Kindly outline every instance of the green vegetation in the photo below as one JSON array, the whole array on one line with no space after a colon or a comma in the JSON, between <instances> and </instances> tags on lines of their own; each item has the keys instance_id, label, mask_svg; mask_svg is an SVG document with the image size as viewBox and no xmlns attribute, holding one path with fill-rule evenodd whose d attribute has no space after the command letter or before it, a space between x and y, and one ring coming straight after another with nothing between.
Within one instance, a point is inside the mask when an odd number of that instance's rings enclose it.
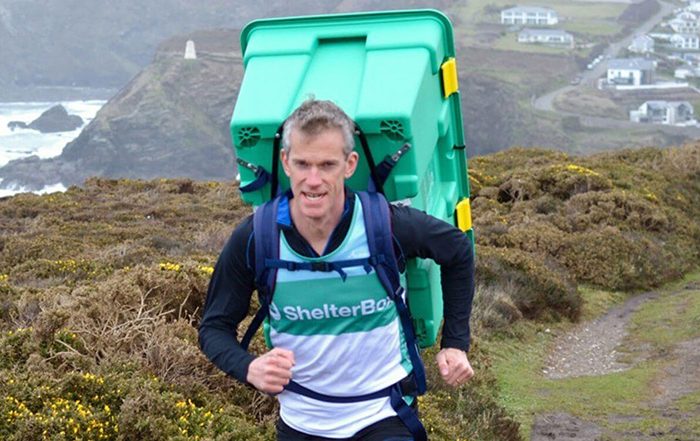
<instances>
[{"instance_id":1,"label":"green vegetation","mask_svg":"<svg viewBox=\"0 0 700 441\"><path fill-rule=\"evenodd\" d=\"M700 336L700 301L698 301L699 290L681 290L677 287L679 291L674 295L661 298L649 304L643 305L633 319L630 327L631 335L628 343L633 347L643 347L662 355L671 347L678 342L689 340ZM700 280L700 274L696 274L694 278Z\"/></svg>"},{"instance_id":2,"label":"green vegetation","mask_svg":"<svg viewBox=\"0 0 700 441\"><path fill-rule=\"evenodd\" d=\"M196 328L215 259L234 227L251 209L240 202L236 185L175 180L142 181L91 179L82 187L51 195L23 194L0 200L0 437L10 440L67 439L273 440L276 402L226 377L204 358L197 347ZM435 347L425 354L431 392L420 400L423 418L434 440L519 440L535 412L560 407L601 416L615 407L617 413L638 411L631 393L642 396L665 362L652 359L629 371L607 378L549 381L541 379L542 358L552 338L544 329L564 330L572 321L593 317L625 296L612 290L649 288L678 277L699 260L700 229L694 221L700 214L700 145L663 150L645 149L578 158L551 151L516 149L471 160L470 169L478 253L478 289L473 319L475 340L470 355L478 377L458 391L442 385L434 366ZM655 309L642 309L633 321L635 332L628 343L631 356L637 346L659 348L697 335L698 305L690 293L662 299L664 310L678 311L670 323ZM697 404L696 395L683 397L677 407L689 408ZM252 347L261 351L264 343L258 337Z\"/></svg>"},{"instance_id":3,"label":"green vegetation","mask_svg":"<svg viewBox=\"0 0 700 441\"><path fill-rule=\"evenodd\" d=\"M512 33L508 33L495 41L492 45L493 48L498 50L524 52L527 53L560 54L565 55L571 51L570 47L565 45L559 46L554 45L536 44L531 43L527 44L518 42L517 34Z\"/></svg>"},{"instance_id":4,"label":"green vegetation","mask_svg":"<svg viewBox=\"0 0 700 441\"><path fill-rule=\"evenodd\" d=\"M276 401L236 382L217 370L199 351L196 328L215 260L233 228L251 209L241 203L236 185L175 180L142 181L91 179L82 188L72 187L63 193L40 196L27 193L0 200L0 438L7 441L73 440L274 440ZM459 390L441 386L434 360L436 347L425 356L433 390L420 400L425 423L435 440L519 440L518 427L494 400L495 380L477 343L471 356L480 375L472 384ZM251 346L260 352L265 345L260 337Z\"/></svg>"},{"instance_id":5,"label":"green vegetation","mask_svg":"<svg viewBox=\"0 0 700 441\"><path fill-rule=\"evenodd\" d=\"M700 395L697 391L683 394L660 407L658 401L658 384L669 374L665 371L671 365L684 362L668 350L681 342L700 337L698 322L700 315L700 290L671 285L662 290L660 296L647 302L632 316L633 325L621 350L639 354L646 342L654 345L651 353L646 349L645 360L628 370L605 375L554 380L545 378L542 371L545 356L551 349L554 335L571 327L565 324L555 326L553 333L544 332L541 325L523 323L518 326L519 339L515 341L510 339L494 338L485 343L494 359L493 365L502 391L499 399L521 424L523 438L528 439L534 415L550 412L565 412L594 422L615 435L609 439L632 440L656 434L655 439L672 441L681 433L691 440L700 436L700 426L697 422L697 413L700 408ZM617 303L622 299L619 293L585 290L586 304L597 304L596 311L605 310L605 304ZM688 423L678 429L678 414L686 415ZM696 273L687 281L700 278L700 273ZM683 311L679 319L671 311Z\"/></svg>"},{"instance_id":6,"label":"green vegetation","mask_svg":"<svg viewBox=\"0 0 700 441\"><path fill-rule=\"evenodd\" d=\"M560 285L564 286L566 281L591 284L615 290L648 288L677 278L690 269L700 256L700 227L692 220L697 218L700 194L697 174L700 167L700 149L698 145L662 150L650 149L630 150L581 158L571 157L562 153L537 150L512 150L471 160L471 178L476 227L481 247L494 247L514 259L513 249L550 269L552 274L560 274Z\"/></svg>"},{"instance_id":7,"label":"green vegetation","mask_svg":"<svg viewBox=\"0 0 700 441\"><path fill-rule=\"evenodd\" d=\"M598 3L574 4L565 0L545 0L537 2L537 6L553 8L560 16L560 27L569 30L573 30L588 38L604 37L620 32L623 27L617 23L618 18L625 11L626 5L617 3ZM464 43L470 45L479 44L478 35L478 26L488 24L500 24L500 10L515 6L512 1L504 0L476 0L458 4L451 12L458 25L456 31Z\"/></svg>"}]
</instances>

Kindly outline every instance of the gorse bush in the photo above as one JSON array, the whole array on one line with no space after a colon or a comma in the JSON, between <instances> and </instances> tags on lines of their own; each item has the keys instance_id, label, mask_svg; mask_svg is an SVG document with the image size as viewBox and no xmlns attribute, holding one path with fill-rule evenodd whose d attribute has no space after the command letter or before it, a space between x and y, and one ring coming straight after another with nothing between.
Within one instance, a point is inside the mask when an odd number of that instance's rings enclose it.
<instances>
[{"instance_id":1,"label":"gorse bush","mask_svg":"<svg viewBox=\"0 0 700 441\"><path fill-rule=\"evenodd\" d=\"M0 436L5 440L77 439L88 440L171 440L175 439L190 440L214 439L219 440L262 440L267 438L265 429L256 427L240 408L217 400L216 396L201 395L189 398L166 383L135 368L113 366L114 371L106 374L71 372L63 374L60 379L53 379L45 373L3 374L2 399L0 407L3 422L0 426Z\"/></svg>"},{"instance_id":2,"label":"gorse bush","mask_svg":"<svg viewBox=\"0 0 700 441\"><path fill-rule=\"evenodd\" d=\"M141 181L92 179L81 188L73 187L64 193L41 196L26 194L0 200L0 436L2 440L273 440L277 401L232 380L208 362L198 347L196 329L216 258L237 223L252 210L241 203L236 186L180 180ZM426 422L435 440L476 439L499 441L518 440L517 426L494 401L495 381L485 365L479 368L479 380L460 390L435 389L422 399ZM425 360L434 384L439 382L432 352ZM257 351L264 351L264 341L259 335L250 346ZM484 356L477 352L472 357L476 362Z\"/></svg>"},{"instance_id":3,"label":"gorse bush","mask_svg":"<svg viewBox=\"0 0 700 441\"><path fill-rule=\"evenodd\" d=\"M700 261L700 226L696 221L700 216L700 144L677 148L629 150L580 158L557 152L529 149L514 149L470 160L474 225L476 234L480 289L486 295L496 295L498 300L479 301L491 306L491 313L484 316L486 322L498 327L517 317L506 305L515 305L524 317L558 316L576 319L580 313L581 302L574 287L576 283L586 283L609 289L647 289L678 277ZM499 318L492 313L499 304L505 315Z\"/></svg>"}]
</instances>

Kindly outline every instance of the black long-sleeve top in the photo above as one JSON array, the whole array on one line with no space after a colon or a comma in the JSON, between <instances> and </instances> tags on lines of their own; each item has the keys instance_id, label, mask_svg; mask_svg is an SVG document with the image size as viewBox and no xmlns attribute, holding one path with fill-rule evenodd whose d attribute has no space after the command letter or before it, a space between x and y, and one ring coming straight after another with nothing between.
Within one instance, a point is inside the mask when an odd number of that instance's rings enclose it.
<instances>
[{"instance_id":1,"label":"black long-sleeve top","mask_svg":"<svg viewBox=\"0 0 700 441\"><path fill-rule=\"evenodd\" d=\"M474 261L471 242L464 233L452 225L411 207L391 205L392 230L397 244L396 251L406 258L430 258L440 265L444 308L444 323L442 331L441 347L457 348L467 352L470 342L469 320L474 290ZM249 365L255 357L242 348L237 339L237 328L248 312L252 293L256 289L254 268L255 254L253 227L253 215L242 221L235 229L220 255L210 282L202 320L199 327L199 342L204 353L215 365L228 374L245 383ZM345 209L340 222L333 231L323 254L327 254L339 247L349 230L355 203L354 193L347 191ZM290 246L299 254L310 257L320 257L293 225L289 226L280 225Z\"/></svg>"}]
</instances>

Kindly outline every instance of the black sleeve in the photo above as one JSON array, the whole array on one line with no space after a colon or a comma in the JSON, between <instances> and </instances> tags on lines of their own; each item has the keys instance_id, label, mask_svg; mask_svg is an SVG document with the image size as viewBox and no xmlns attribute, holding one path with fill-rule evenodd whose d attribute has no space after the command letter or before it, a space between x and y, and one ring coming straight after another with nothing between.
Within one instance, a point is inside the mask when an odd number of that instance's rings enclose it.
<instances>
[{"instance_id":1,"label":"black sleeve","mask_svg":"<svg viewBox=\"0 0 700 441\"><path fill-rule=\"evenodd\" d=\"M249 365L255 357L242 348L237 339L237 329L239 324L246 316L249 309L252 293L255 288L255 273L248 264L248 250L253 228L252 216L249 216L235 229L220 255L209 284L202 320L199 327L199 343L203 352L218 368L242 382L247 383L246 378Z\"/></svg>"},{"instance_id":2,"label":"black sleeve","mask_svg":"<svg viewBox=\"0 0 700 441\"><path fill-rule=\"evenodd\" d=\"M393 233L405 258L430 258L440 265L444 307L444 323L442 333L441 348L456 348L467 351L470 344L470 332L469 321L474 293L474 258L471 241L465 233L452 225L411 207L399 206L392 206L392 223Z\"/></svg>"}]
</instances>

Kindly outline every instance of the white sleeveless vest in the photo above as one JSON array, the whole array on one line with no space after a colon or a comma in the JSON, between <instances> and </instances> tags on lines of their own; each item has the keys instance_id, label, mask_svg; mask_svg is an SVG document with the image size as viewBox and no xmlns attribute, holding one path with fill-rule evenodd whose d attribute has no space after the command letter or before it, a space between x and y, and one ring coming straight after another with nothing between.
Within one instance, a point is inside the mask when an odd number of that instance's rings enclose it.
<instances>
[{"instance_id":1,"label":"white sleeveless vest","mask_svg":"<svg viewBox=\"0 0 700 441\"><path fill-rule=\"evenodd\" d=\"M296 363L292 371L292 379L299 384L318 393L334 396L357 396L375 392L402 380L412 369L399 316L394 303L387 295L373 269L368 275L362 266L343 268L348 277L344 282L337 272L323 272L278 270L275 289L265 330L270 345L293 351ZM313 435L331 438L349 438L363 428L377 421L396 415L390 404L388 397L354 403L330 403L313 399L285 390L278 397L281 406L280 415L285 423L296 430ZM282 231L280 235L280 259L301 262L350 260L369 257L362 203L355 195L354 213L348 233L342 244L332 253L316 259L302 256L293 251L286 241Z\"/></svg>"}]
</instances>

